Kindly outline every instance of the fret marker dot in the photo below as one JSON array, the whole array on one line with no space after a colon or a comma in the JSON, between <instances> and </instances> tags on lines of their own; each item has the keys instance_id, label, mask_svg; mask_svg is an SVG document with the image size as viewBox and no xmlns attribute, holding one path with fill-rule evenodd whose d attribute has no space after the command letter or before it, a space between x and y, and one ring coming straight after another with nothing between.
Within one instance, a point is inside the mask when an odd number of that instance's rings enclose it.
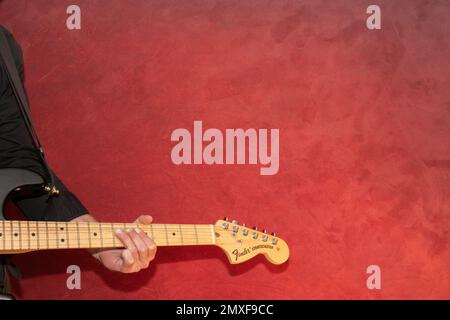
<instances>
[{"instance_id":1,"label":"fret marker dot","mask_svg":"<svg viewBox=\"0 0 450 320\"><path fill-rule=\"evenodd\" d=\"M64 230L64 227L60 227L60 230Z\"/></svg>"},{"instance_id":2,"label":"fret marker dot","mask_svg":"<svg viewBox=\"0 0 450 320\"><path fill-rule=\"evenodd\" d=\"M18 235L18 233L14 233L14 236L17 237Z\"/></svg>"},{"instance_id":3,"label":"fret marker dot","mask_svg":"<svg viewBox=\"0 0 450 320\"><path fill-rule=\"evenodd\" d=\"M171 234L174 236L177 234L174 232Z\"/></svg>"},{"instance_id":4,"label":"fret marker dot","mask_svg":"<svg viewBox=\"0 0 450 320\"><path fill-rule=\"evenodd\" d=\"M61 239L61 242L64 242L64 239Z\"/></svg>"},{"instance_id":5,"label":"fret marker dot","mask_svg":"<svg viewBox=\"0 0 450 320\"><path fill-rule=\"evenodd\" d=\"M34 237L35 235L35 233L30 234Z\"/></svg>"},{"instance_id":6,"label":"fret marker dot","mask_svg":"<svg viewBox=\"0 0 450 320\"><path fill-rule=\"evenodd\" d=\"M97 236L97 233L93 233L94 236Z\"/></svg>"},{"instance_id":7,"label":"fret marker dot","mask_svg":"<svg viewBox=\"0 0 450 320\"><path fill-rule=\"evenodd\" d=\"M0 233L0 238L2 235L2 233Z\"/></svg>"}]
</instances>

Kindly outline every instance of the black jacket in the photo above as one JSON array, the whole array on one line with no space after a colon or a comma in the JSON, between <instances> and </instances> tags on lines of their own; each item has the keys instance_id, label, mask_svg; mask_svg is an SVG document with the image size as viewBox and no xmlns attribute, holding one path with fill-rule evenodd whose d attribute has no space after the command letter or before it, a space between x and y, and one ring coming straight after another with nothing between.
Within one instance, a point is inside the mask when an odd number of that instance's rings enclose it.
<instances>
[{"instance_id":1,"label":"black jacket","mask_svg":"<svg viewBox=\"0 0 450 320\"><path fill-rule=\"evenodd\" d=\"M38 152L34 146L30 135L24 121L4 67L0 59L0 168L20 168L30 170L39 174L47 181L48 176L47 172ZM72 193L67 188L55 174L55 183L60 191L60 196L51 198L47 202L48 196L44 195L40 197L18 200L16 204L28 219L33 220L64 221L68 221L88 212L87 210L76 196ZM7 29L0 25L0 31L5 34L12 52L15 63L22 81L24 80L24 67L22 49L13 36Z\"/></svg>"}]
</instances>

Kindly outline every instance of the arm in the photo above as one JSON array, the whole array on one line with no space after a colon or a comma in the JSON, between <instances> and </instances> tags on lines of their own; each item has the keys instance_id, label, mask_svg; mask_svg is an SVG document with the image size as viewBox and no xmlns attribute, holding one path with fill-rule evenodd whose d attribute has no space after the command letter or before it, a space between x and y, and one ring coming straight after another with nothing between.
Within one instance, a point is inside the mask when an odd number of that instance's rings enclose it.
<instances>
[{"instance_id":1,"label":"arm","mask_svg":"<svg viewBox=\"0 0 450 320\"><path fill-rule=\"evenodd\" d=\"M138 229L132 230L119 230L116 234L124 245L126 249L101 250L91 251L92 255L100 261L107 269L126 273L135 272L147 267L154 258L156 251L156 247L154 243L145 233ZM17 200L16 204L29 220L72 221L96 221L90 214L84 214L88 211L75 195L68 190L54 173L55 183L61 193L59 197L53 198L48 202L47 195L37 197ZM17 162L12 162L8 158L8 164L34 171L40 174L44 180L47 175L37 155L27 130L22 121L16 121L15 125L8 125L15 130L8 129L4 132L0 130L1 135L7 137L8 144L0 145L4 150L11 150L12 158ZM4 107L0 116L6 119L20 119L19 108L11 87L3 74L0 74L1 85L0 91L1 102ZM17 69L23 82L24 74L22 49L10 32L0 25L0 31L5 34L11 48ZM143 224L151 223L152 219L150 216L142 216L136 221ZM21 150L17 150L17 146L22 146ZM0 72L4 69L0 68Z\"/></svg>"},{"instance_id":2,"label":"arm","mask_svg":"<svg viewBox=\"0 0 450 320\"><path fill-rule=\"evenodd\" d=\"M125 249L107 249L89 250L91 254L103 264L107 269L124 273L129 273L136 272L148 267L150 262L154 259L156 252L156 245L143 231L137 228L132 230L117 230L116 235L122 242L125 246ZM84 214L70 221L75 222L97 222L90 214ZM152 221L152 216L145 215L140 217L135 221L142 224L150 224Z\"/></svg>"},{"instance_id":3,"label":"arm","mask_svg":"<svg viewBox=\"0 0 450 320\"><path fill-rule=\"evenodd\" d=\"M124 243L125 249L99 250L91 251L92 255L100 261L107 269L127 273L135 272L147 267L154 258L156 251L155 243L140 229L120 230L115 234ZM96 221L90 214L84 214L88 211L74 194L68 190L54 173L55 183L61 193L59 197L48 200L46 195L38 197L17 200L16 204L29 220L72 221ZM10 150L11 156L16 162L8 161L8 165L25 168L39 173L44 179L47 175L42 165L23 121L15 121L14 125L9 125L6 132L0 130L1 135L7 137L8 144L0 145L1 149ZM3 110L0 118L8 119L20 119L19 108L11 87L4 74L0 73L0 94ZM11 48L14 61L19 72L22 82L24 78L24 66L22 49L10 32L0 25L0 32L4 33ZM136 221L143 224L149 224L153 219L149 216L142 216ZM21 151L16 147L21 145ZM0 68L0 72L4 69Z\"/></svg>"}]
</instances>

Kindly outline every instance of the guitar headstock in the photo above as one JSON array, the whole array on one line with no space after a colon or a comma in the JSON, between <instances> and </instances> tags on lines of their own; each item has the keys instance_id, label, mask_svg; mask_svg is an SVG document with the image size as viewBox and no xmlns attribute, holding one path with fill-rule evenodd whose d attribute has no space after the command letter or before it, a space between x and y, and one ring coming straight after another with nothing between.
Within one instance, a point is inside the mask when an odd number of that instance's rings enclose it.
<instances>
[{"instance_id":1,"label":"guitar headstock","mask_svg":"<svg viewBox=\"0 0 450 320\"><path fill-rule=\"evenodd\" d=\"M262 232L257 230L257 228L249 228L244 225L239 225L237 221L229 221L226 217L222 220L219 220L215 223L214 228L216 241L216 245L221 247L225 252L231 264L236 264L241 263L250 259L259 254L263 254L272 264L283 264L289 257L289 249L285 241L273 234L267 234L264 229Z\"/></svg>"}]
</instances>

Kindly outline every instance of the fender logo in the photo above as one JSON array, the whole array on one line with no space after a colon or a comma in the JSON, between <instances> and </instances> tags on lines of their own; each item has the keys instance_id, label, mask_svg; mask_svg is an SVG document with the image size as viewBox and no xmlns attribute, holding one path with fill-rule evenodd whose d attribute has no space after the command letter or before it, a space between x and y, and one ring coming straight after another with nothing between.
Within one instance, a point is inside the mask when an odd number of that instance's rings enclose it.
<instances>
[{"instance_id":1,"label":"fender logo","mask_svg":"<svg viewBox=\"0 0 450 320\"><path fill-rule=\"evenodd\" d=\"M256 246L244 248L240 253L238 249L234 249L232 252L235 258L235 260L236 262L239 258L244 256L256 250L261 249L271 249L275 248L271 245L256 245Z\"/></svg>"}]
</instances>

